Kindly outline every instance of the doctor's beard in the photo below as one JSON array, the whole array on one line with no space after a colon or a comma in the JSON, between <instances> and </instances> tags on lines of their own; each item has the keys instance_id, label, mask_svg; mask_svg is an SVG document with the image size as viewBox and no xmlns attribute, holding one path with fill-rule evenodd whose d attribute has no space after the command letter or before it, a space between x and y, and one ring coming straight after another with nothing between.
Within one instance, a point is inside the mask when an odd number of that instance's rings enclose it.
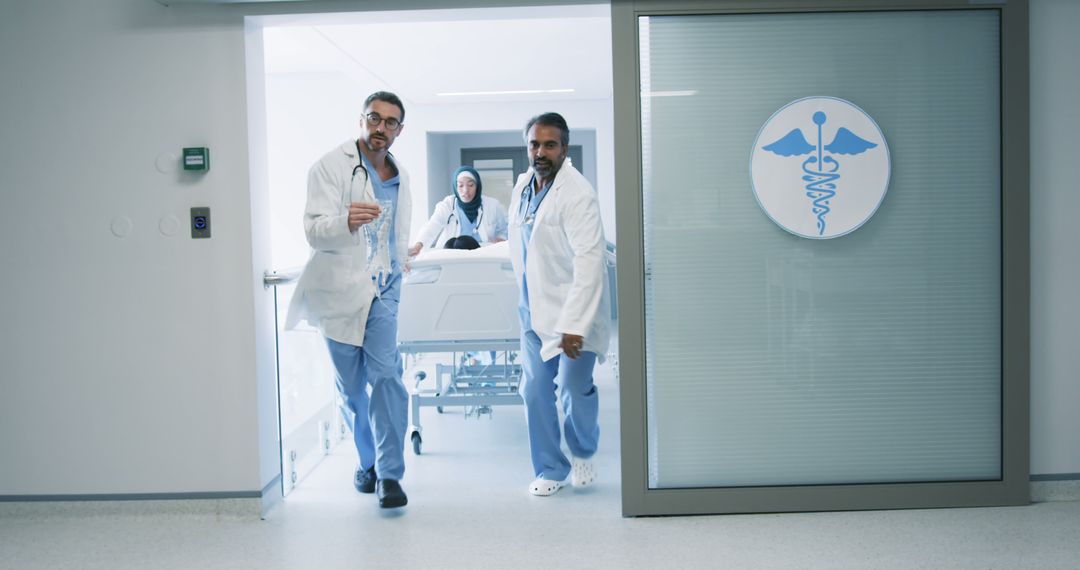
<instances>
[{"instance_id":1,"label":"doctor's beard","mask_svg":"<svg viewBox=\"0 0 1080 570\"><path fill-rule=\"evenodd\" d=\"M533 161L533 168L537 175L545 179L554 175L557 171L557 166L550 161L545 159L538 159Z\"/></svg>"}]
</instances>

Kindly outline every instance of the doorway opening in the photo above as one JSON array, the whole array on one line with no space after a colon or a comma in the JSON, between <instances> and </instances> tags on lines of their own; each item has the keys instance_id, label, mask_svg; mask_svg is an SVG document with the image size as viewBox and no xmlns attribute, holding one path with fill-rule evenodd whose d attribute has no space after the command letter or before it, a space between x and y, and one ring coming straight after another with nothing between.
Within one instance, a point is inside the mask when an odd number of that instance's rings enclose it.
<instances>
[{"instance_id":1,"label":"doorway opening","mask_svg":"<svg viewBox=\"0 0 1080 570\"><path fill-rule=\"evenodd\" d=\"M266 199L271 271L285 278L275 287L282 486L283 496L302 486L326 484L341 493L353 493L348 481L357 462L351 436L338 411L337 390L324 339L315 329L285 331L281 329L295 283L287 282L301 270L309 255L302 224L308 168L330 149L358 136L362 101L370 93L381 89L398 94L405 104L405 126L392 151L410 175L413 210L411 225L414 238L438 201L450 193L450 174L461 164L472 164L483 173L486 194L504 192L509 205L509 188L526 163L521 130L532 115L553 110L565 116L571 130L571 160L597 188L607 241L615 243L613 102L609 5L560 6L556 15L550 7L494 8L268 16L253 17L265 71L258 79L263 96L265 125L251 129L266 136L254 145L264 145L266 170L252 180L265 180L265 192L255 192L253 200ZM425 454L406 454L407 480L419 484L440 478L457 463L479 455L501 466L484 470L524 486L531 479L523 414L519 408L504 408L497 417L425 409ZM611 457L609 481L618 481L617 357L596 368L603 413L601 452ZM411 391L423 359L409 359L403 380Z\"/></svg>"}]
</instances>

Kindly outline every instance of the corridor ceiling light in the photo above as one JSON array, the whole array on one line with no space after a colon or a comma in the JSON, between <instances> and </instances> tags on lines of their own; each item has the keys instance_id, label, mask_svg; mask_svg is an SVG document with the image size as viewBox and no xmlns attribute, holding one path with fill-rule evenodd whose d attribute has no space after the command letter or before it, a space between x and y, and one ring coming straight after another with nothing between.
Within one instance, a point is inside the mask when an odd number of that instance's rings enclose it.
<instances>
[{"instance_id":1,"label":"corridor ceiling light","mask_svg":"<svg viewBox=\"0 0 1080 570\"><path fill-rule=\"evenodd\" d=\"M436 96L473 96L496 95L540 94L551 93L571 93L575 91L574 89L533 89L531 90L516 90L494 91L458 92L437 93Z\"/></svg>"},{"instance_id":2,"label":"corridor ceiling light","mask_svg":"<svg viewBox=\"0 0 1080 570\"><path fill-rule=\"evenodd\" d=\"M663 97L686 96L691 96L697 94L697 90L674 90L672 91L643 91L642 95L646 97Z\"/></svg>"}]
</instances>

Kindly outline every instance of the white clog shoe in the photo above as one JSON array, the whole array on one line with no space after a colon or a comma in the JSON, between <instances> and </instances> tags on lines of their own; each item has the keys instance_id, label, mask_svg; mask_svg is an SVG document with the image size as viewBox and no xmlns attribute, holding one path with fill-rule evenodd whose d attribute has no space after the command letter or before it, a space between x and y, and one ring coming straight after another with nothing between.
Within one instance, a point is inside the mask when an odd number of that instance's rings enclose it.
<instances>
[{"instance_id":1,"label":"white clog shoe","mask_svg":"<svg viewBox=\"0 0 1080 570\"><path fill-rule=\"evenodd\" d=\"M594 463L589 459L584 459L573 457L572 462L571 478L573 487L585 487L595 482L596 478L596 471Z\"/></svg>"},{"instance_id":2,"label":"white clog shoe","mask_svg":"<svg viewBox=\"0 0 1080 570\"><path fill-rule=\"evenodd\" d=\"M568 483L564 480L560 481L551 480L539 477L529 485L529 493L536 496L549 496L554 494Z\"/></svg>"}]
</instances>

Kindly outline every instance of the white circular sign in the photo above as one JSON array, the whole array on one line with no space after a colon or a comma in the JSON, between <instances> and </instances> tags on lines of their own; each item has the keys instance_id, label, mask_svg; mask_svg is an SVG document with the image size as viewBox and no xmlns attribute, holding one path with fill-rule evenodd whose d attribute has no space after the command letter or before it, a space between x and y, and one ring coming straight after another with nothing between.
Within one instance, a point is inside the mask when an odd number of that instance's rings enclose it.
<instances>
[{"instance_id":1,"label":"white circular sign","mask_svg":"<svg viewBox=\"0 0 1080 570\"><path fill-rule=\"evenodd\" d=\"M883 201L890 179L890 156L883 134L874 120L857 106L843 99L817 96L795 100L775 112L760 130L754 143L750 164L752 186L757 201L768 217L785 230L799 236L814 239L829 239L845 235L857 229L870 219Z\"/></svg>"},{"instance_id":2,"label":"white circular sign","mask_svg":"<svg viewBox=\"0 0 1080 570\"><path fill-rule=\"evenodd\" d=\"M159 230L161 234L167 237L173 236L178 230L180 226L180 220L175 216L170 214L162 217L159 221Z\"/></svg>"},{"instance_id":3,"label":"white circular sign","mask_svg":"<svg viewBox=\"0 0 1080 570\"><path fill-rule=\"evenodd\" d=\"M116 216L111 220L110 228L113 235L119 238L126 238L131 232L133 228L133 223L130 218L123 216Z\"/></svg>"},{"instance_id":4,"label":"white circular sign","mask_svg":"<svg viewBox=\"0 0 1080 570\"><path fill-rule=\"evenodd\" d=\"M164 174L169 174L174 172L178 169L179 163L179 156L174 153L166 151L158 155L155 160L155 166L158 171Z\"/></svg>"}]
</instances>

